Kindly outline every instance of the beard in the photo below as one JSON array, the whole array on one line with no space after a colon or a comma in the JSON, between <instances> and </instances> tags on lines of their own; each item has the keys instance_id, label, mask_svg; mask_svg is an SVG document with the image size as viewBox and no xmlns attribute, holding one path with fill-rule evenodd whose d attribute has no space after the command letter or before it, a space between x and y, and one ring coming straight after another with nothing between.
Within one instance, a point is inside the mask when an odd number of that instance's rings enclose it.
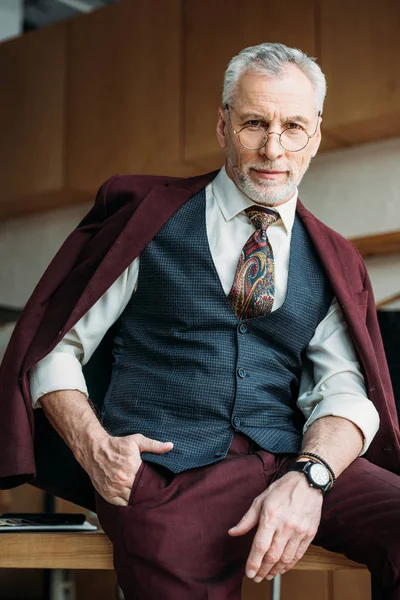
<instances>
[{"instance_id":1,"label":"beard","mask_svg":"<svg viewBox=\"0 0 400 600\"><path fill-rule=\"evenodd\" d=\"M311 161L311 158L306 165L304 171L301 175L288 164L280 164L267 160L261 163L246 163L242 165L236 163L233 155L232 148L228 146L227 153L227 165L232 174L233 180L236 185L249 199L258 204L262 205L271 206L279 204L290 199L294 195L299 184ZM257 183L252 179L250 173L251 170L273 170L285 172L287 177L284 183L271 180L266 180L260 179Z\"/></svg>"}]
</instances>

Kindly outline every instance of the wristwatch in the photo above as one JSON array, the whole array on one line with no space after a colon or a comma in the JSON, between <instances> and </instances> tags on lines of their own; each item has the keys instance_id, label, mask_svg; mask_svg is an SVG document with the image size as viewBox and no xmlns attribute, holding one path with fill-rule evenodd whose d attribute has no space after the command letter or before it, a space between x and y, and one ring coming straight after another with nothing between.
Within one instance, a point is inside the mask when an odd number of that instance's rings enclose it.
<instances>
[{"instance_id":1,"label":"wristwatch","mask_svg":"<svg viewBox=\"0 0 400 600\"><path fill-rule=\"evenodd\" d=\"M332 487L332 479L329 470L322 464L316 461L311 459L301 462L295 462L293 466L288 470L291 471L303 472L307 479L310 486L321 490L324 496Z\"/></svg>"}]
</instances>

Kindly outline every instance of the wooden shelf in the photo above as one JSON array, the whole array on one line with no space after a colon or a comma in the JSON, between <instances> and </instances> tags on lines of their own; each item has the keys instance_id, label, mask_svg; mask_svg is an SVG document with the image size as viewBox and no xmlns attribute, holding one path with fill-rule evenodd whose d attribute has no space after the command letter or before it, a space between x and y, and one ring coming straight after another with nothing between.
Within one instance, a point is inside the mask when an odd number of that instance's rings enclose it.
<instances>
[{"instance_id":1,"label":"wooden shelf","mask_svg":"<svg viewBox=\"0 0 400 600\"><path fill-rule=\"evenodd\" d=\"M363 258L367 258L375 256L379 256L400 253L400 231L394 231L382 234L361 237L349 239L352 243L359 251Z\"/></svg>"}]
</instances>

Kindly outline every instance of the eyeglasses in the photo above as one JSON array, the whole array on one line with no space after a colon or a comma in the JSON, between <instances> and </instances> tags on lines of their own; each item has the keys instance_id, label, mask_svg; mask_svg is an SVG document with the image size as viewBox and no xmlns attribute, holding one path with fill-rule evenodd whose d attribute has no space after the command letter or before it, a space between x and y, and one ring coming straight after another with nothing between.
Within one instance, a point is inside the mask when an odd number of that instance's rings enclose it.
<instances>
[{"instance_id":1,"label":"eyeglasses","mask_svg":"<svg viewBox=\"0 0 400 600\"><path fill-rule=\"evenodd\" d=\"M280 133L268 131L262 125L257 124L257 120L254 120L255 125L247 124L238 131L232 127L234 134L238 136L239 143L248 150L258 150L264 147L267 143L269 135L278 135L280 145L285 151L296 152L303 150L308 144L310 139L316 135L318 126L319 118L322 114L319 110L316 128L313 134L309 135L306 131L296 124L296 127L292 128L291 124ZM224 106L230 116L230 108L228 104Z\"/></svg>"}]
</instances>

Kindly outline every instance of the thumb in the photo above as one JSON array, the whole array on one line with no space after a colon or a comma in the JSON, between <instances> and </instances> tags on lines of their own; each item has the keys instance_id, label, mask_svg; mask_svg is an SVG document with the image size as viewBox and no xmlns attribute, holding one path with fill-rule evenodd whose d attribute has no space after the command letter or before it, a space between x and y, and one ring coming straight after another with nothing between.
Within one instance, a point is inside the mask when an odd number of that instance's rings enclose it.
<instances>
[{"instance_id":1,"label":"thumb","mask_svg":"<svg viewBox=\"0 0 400 600\"><path fill-rule=\"evenodd\" d=\"M247 533L254 527L258 524L261 507L253 504L250 508L241 519L238 524L228 530L229 535L236 536L242 535Z\"/></svg>"},{"instance_id":2,"label":"thumb","mask_svg":"<svg viewBox=\"0 0 400 600\"><path fill-rule=\"evenodd\" d=\"M142 435L136 435L132 437L134 437L140 451L141 452L149 452L158 454L162 454L172 450L173 446L173 442L162 442L154 439L148 438Z\"/></svg>"}]
</instances>

